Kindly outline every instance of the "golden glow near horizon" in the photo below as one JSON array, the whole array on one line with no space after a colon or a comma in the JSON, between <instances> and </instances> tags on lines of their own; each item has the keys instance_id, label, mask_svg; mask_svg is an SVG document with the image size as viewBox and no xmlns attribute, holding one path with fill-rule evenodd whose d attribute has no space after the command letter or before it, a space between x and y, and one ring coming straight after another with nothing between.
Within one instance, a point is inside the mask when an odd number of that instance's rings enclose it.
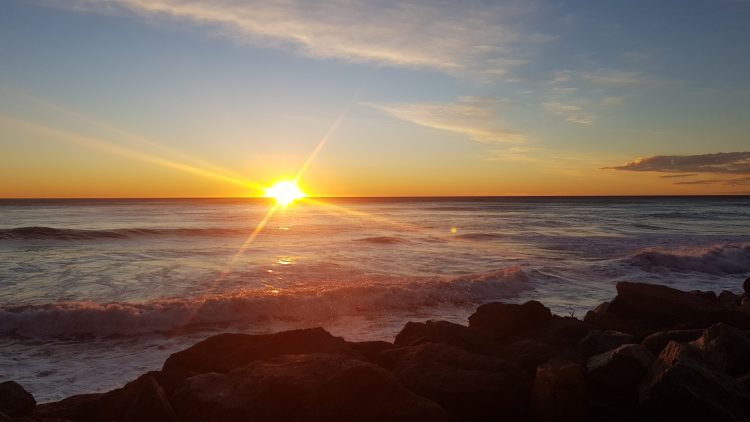
<instances>
[{"instance_id":1,"label":"golden glow near horizon","mask_svg":"<svg viewBox=\"0 0 750 422\"><path fill-rule=\"evenodd\" d=\"M289 181L287 180L278 182L269 188L265 189L265 197L275 199L280 206L285 207L296 200L301 199L308 196L298 187L296 179Z\"/></svg>"}]
</instances>

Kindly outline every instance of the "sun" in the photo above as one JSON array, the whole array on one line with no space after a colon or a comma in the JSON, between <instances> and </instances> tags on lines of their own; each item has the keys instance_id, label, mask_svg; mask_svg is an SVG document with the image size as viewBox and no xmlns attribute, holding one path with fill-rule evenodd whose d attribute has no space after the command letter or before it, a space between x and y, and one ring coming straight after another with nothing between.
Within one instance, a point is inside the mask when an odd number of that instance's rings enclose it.
<instances>
[{"instance_id":1,"label":"sun","mask_svg":"<svg viewBox=\"0 0 750 422\"><path fill-rule=\"evenodd\" d=\"M285 207L296 200L306 197L307 195L300 189L295 180L290 181L279 181L269 188L265 189L265 197L274 198L280 206Z\"/></svg>"}]
</instances>

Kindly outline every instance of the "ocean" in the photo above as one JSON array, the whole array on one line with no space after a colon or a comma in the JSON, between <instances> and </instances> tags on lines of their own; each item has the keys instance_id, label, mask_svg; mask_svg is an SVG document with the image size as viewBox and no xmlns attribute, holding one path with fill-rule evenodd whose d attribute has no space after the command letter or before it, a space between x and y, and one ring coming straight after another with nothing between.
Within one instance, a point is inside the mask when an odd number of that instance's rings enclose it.
<instances>
[{"instance_id":1,"label":"ocean","mask_svg":"<svg viewBox=\"0 0 750 422\"><path fill-rule=\"evenodd\" d=\"M750 197L494 197L490 198L363 198L307 199L275 211L261 230L255 230L274 205L267 199L0 200L0 380L17 380L42 403L75 394L106 391L120 386L147 370L159 369L168 355L212 334L223 332L264 333L287 329L320 326L349 340L392 340L407 321L439 319L463 323L478 305L490 301L520 302L538 299L558 314L582 317L586 311L613 297L617 281L660 283L686 290L740 291L743 280L750 275Z\"/></svg>"}]
</instances>

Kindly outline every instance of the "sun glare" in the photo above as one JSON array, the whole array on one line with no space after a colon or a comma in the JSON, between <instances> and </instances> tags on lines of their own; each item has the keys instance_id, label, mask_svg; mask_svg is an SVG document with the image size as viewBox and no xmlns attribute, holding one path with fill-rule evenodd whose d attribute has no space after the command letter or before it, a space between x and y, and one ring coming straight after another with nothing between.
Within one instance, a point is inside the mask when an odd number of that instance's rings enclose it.
<instances>
[{"instance_id":1,"label":"sun glare","mask_svg":"<svg viewBox=\"0 0 750 422\"><path fill-rule=\"evenodd\" d=\"M273 198L283 207L285 207L296 200L306 197L306 195L299 187L295 181L280 181L265 190L265 197Z\"/></svg>"}]
</instances>

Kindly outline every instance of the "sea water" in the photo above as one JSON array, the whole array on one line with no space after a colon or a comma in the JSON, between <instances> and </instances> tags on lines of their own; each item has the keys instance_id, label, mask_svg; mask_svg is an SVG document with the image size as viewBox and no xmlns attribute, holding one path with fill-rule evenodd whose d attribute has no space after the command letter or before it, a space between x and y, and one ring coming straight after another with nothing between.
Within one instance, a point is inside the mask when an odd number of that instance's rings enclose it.
<instances>
[{"instance_id":1,"label":"sea water","mask_svg":"<svg viewBox=\"0 0 750 422\"><path fill-rule=\"evenodd\" d=\"M519 302L537 298L558 314L582 317L587 310L613 297L617 281L660 283L686 290L740 291L742 281L750 275L750 197L516 197L512 198L393 198L307 199L281 209L264 199L1 200L0 212L0 380L18 380L42 402L119 387L145 371L159 369L166 356L206 337L221 332L265 333L286 329L320 326L349 340L392 339L407 321L442 319L465 324L477 305L491 301Z\"/></svg>"}]
</instances>

